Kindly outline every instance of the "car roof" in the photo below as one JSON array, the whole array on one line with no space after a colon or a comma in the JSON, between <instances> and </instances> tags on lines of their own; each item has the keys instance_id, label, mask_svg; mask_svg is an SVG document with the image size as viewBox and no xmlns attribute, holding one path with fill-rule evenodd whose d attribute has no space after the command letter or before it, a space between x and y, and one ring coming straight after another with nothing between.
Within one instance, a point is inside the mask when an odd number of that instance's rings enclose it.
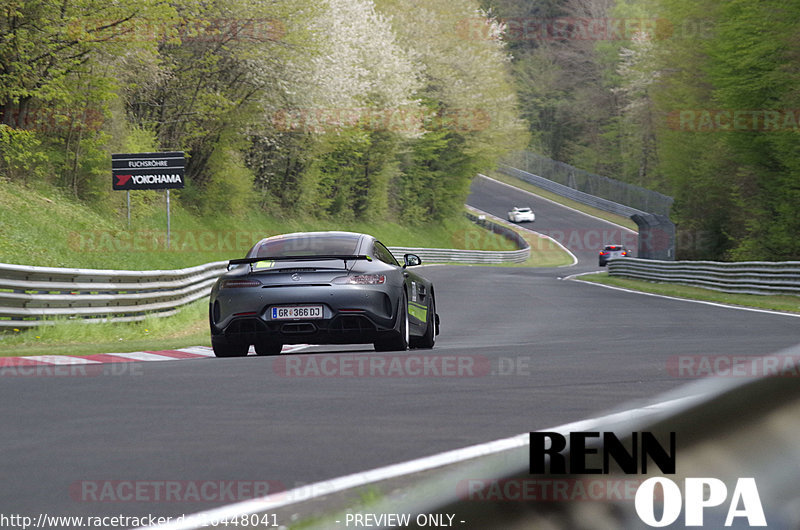
<instances>
[{"instance_id":1,"label":"car roof","mask_svg":"<svg viewBox=\"0 0 800 530\"><path fill-rule=\"evenodd\" d=\"M283 240L294 239L302 237L319 239L332 238L352 237L357 249L364 248L364 244L370 244L376 240L372 235L345 231L315 231L313 232L297 232L270 236L262 239L255 243L248 252L248 256L256 249L262 245L268 243Z\"/></svg>"},{"instance_id":2,"label":"car roof","mask_svg":"<svg viewBox=\"0 0 800 530\"><path fill-rule=\"evenodd\" d=\"M334 237L351 236L355 239L365 237L374 239L373 237L367 234L344 231L316 231L312 232L297 232L277 235L264 238L257 243L275 240L286 239L297 237L318 237L322 238L327 237Z\"/></svg>"}]
</instances>

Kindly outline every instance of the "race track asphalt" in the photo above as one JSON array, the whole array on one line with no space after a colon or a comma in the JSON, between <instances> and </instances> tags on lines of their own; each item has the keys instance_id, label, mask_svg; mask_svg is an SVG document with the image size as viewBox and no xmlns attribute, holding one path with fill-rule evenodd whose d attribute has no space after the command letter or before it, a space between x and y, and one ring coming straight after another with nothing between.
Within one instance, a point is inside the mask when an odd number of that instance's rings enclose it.
<instances>
[{"instance_id":1,"label":"race track asphalt","mask_svg":"<svg viewBox=\"0 0 800 530\"><path fill-rule=\"evenodd\" d=\"M269 482L273 488L288 488L589 417L623 405L642 402L690 381L668 370L679 355L764 355L800 342L796 318L638 295L560 279L571 273L597 269L595 249L573 247L581 262L576 267L537 269L454 266L432 266L419 269L435 283L442 330L434 350L377 355L368 347L316 347L291 356L132 363L118 374L92 377L0 377L0 398L3 404L0 513L32 515L141 515L178 516L241 500L255 483ZM532 205L538 214L533 229L585 234L614 228L590 217L537 200L488 181L478 180L468 203L500 217L513 205ZM223 483L248 490L242 494L212 491L204 500L191 500L187 487ZM161 482L177 483L176 499L155 491ZM142 487L141 495L121 499L121 483ZM365 371L349 376L359 366Z\"/></svg>"}]
</instances>

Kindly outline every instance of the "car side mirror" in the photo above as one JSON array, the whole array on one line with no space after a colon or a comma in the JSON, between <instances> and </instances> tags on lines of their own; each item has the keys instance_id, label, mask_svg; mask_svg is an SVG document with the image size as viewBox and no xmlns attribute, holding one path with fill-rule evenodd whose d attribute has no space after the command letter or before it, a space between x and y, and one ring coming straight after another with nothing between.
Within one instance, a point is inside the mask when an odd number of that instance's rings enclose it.
<instances>
[{"instance_id":1,"label":"car side mirror","mask_svg":"<svg viewBox=\"0 0 800 530\"><path fill-rule=\"evenodd\" d=\"M421 258L415 254L404 254L404 267L408 267L420 265L422 262Z\"/></svg>"}]
</instances>

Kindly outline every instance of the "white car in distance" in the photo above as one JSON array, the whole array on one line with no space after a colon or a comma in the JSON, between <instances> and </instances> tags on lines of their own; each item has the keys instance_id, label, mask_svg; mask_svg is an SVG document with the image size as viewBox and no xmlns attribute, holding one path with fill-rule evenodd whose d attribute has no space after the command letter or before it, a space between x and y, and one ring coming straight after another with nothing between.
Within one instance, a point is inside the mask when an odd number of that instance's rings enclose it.
<instances>
[{"instance_id":1,"label":"white car in distance","mask_svg":"<svg viewBox=\"0 0 800 530\"><path fill-rule=\"evenodd\" d=\"M530 207L513 207L512 210L508 212L508 220L515 223L528 222L535 222L535 215L533 211Z\"/></svg>"}]
</instances>

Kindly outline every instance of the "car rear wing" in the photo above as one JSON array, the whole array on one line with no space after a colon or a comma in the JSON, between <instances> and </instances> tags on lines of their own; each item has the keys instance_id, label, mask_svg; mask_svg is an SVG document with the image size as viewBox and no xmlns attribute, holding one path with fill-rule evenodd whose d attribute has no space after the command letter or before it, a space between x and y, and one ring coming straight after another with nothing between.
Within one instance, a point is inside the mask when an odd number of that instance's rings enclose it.
<instances>
[{"instance_id":1,"label":"car rear wing","mask_svg":"<svg viewBox=\"0 0 800 530\"><path fill-rule=\"evenodd\" d=\"M300 255L298 256L260 257L235 259L229 260L227 267L229 271L232 266L249 264L252 272L255 263L263 262L268 263L279 261L312 261L335 260L343 260L346 269L348 261L362 260L372 261L372 257L365 255Z\"/></svg>"}]
</instances>

